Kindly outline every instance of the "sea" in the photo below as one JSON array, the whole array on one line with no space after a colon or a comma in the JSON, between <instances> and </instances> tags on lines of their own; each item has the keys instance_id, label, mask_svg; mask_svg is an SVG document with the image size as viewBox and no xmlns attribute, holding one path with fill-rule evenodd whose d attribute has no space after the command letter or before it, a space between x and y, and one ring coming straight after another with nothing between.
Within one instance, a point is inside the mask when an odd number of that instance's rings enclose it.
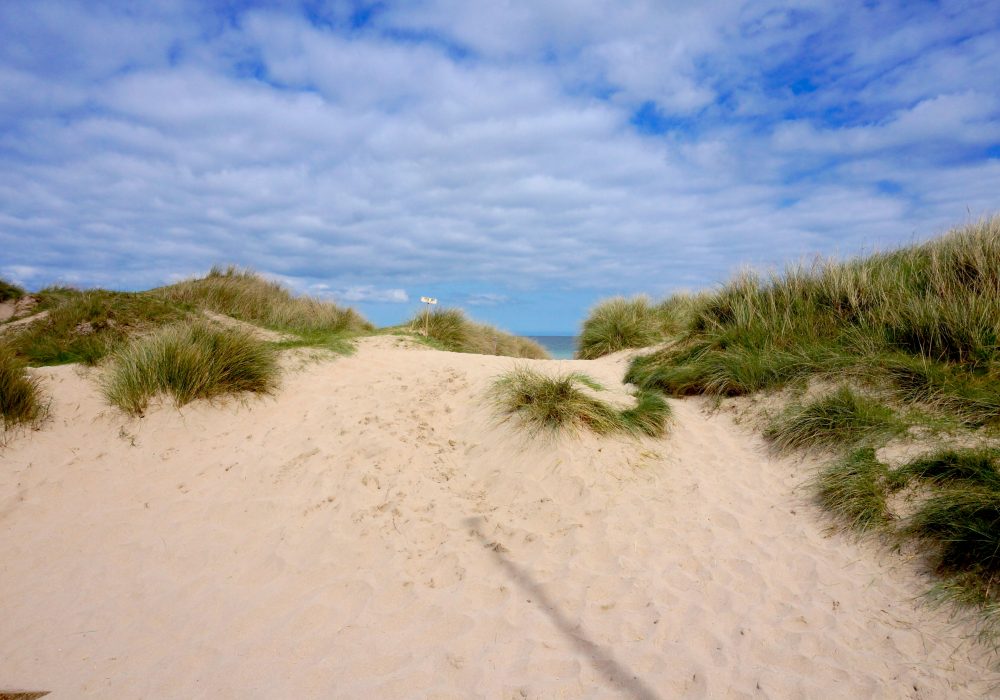
<instances>
[{"instance_id":1,"label":"sea","mask_svg":"<svg viewBox=\"0 0 1000 700\"><path fill-rule=\"evenodd\" d=\"M577 336L549 335L540 335L536 336L525 336L544 346L553 359L572 359L576 348Z\"/></svg>"}]
</instances>

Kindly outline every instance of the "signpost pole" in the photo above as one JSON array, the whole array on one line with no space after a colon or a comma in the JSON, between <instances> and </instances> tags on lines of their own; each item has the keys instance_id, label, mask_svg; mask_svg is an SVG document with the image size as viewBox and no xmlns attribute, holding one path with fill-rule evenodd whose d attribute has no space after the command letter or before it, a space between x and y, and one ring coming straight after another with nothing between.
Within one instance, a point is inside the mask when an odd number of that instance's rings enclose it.
<instances>
[{"instance_id":1,"label":"signpost pole","mask_svg":"<svg viewBox=\"0 0 1000 700\"><path fill-rule=\"evenodd\" d=\"M420 300L424 303L428 305L425 313L425 337L429 337L429 321L431 305L437 304L437 299L435 298L422 296Z\"/></svg>"}]
</instances>

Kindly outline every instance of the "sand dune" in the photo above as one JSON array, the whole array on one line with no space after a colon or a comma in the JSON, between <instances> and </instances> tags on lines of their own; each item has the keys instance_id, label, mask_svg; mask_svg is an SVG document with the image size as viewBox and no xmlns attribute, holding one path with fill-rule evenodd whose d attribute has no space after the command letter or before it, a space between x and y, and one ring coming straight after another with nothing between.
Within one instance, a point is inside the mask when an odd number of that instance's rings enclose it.
<instances>
[{"instance_id":1,"label":"sand dune","mask_svg":"<svg viewBox=\"0 0 1000 700\"><path fill-rule=\"evenodd\" d=\"M809 473L802 465L769 456L760 441L722 415L709 415L694 401L674 402L675 424L663 440L572 438L526 442L510 423L500 425L482 398L492 378L516 362L508 358L435 352L383 337L363 340L354 356L320 361L291 354L278 396L241 403L154 408L141 420L126 419L102 403L92 374L71 366L37 370L53 398L52 417L41 431L15 437L0 453L0 627L0 689L53 690L51 698L292 698L752 698L973 698L995 692L998 681L982 651L962 639L970 631L920 603L925 586L905 562L827 531L801 484ZM583 369L610 386L618 386L625 360L619 356L591 362L531 362L545 368Z\"/></svg>"}]
</instances>

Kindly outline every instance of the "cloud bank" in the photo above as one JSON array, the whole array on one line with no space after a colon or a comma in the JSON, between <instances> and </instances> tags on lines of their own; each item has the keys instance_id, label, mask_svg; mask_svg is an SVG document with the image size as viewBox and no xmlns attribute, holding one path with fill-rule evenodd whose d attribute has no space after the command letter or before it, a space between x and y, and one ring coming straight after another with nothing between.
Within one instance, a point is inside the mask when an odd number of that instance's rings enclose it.
<instances>
[{"instance_id":1,"label":"cloud bank","mask_svg":"<svg viewBox=\"0 0 1000 700\"><path fill-rule=\"evenodd\" d=\"M238 3L211 10L201 3L6 3L0 11L0 273L32 286L57 282L139 289L207 270L214 262L248 265L309 291L354 303L382 324L403 318L423 293L476 306L476 315L521 331L571 330L591 302L608 294L695 288L719 282L739 264L774 265L809 253L851 254L931 235L999 208L1000 175L1000 13L991 2L605 2L600 0L498 3L427 0L419 3L307 2Z\"/></svg>"}]
</instances>

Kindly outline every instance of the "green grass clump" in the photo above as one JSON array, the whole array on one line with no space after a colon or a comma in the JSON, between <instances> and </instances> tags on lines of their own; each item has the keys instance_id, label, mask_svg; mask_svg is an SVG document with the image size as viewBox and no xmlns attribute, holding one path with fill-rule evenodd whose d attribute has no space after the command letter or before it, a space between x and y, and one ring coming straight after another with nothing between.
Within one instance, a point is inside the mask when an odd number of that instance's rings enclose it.
<instances>
[{"instance_id":1,"label":"green grass clump","mask_svg":"<svg viewBox=\"0 0 1000 700\"><path fill-rule=\"evenodd\" d=\"M635 395L637 406L620 411L619 417L627 432L646 435L652 437L658 437L663 435L671 415L670 406L661 394L646 390L638 390Z\"/></svg>"},{"instance_id":2,"label":"green grass clump","mask_svg":"<svg viewBox=\"0 0 1000 700\"><path fill-rule=\"evenodd\" d=\"M816 478L815 485L820 504L834 515L843 520L851 527L859 531L867 531L886 524L890 519L886 502L888 470L876 457L874 448L862 448L852 452L825 468Z\"/></svg>"},{"instance_id":3,"label":"green grass clump","mask_svg":"<svg viewBox=\"0 0 1000 700\"><path fill-rule=\"evenodd\" d=\"M674 395L740 396L817 378L842 378L876 390L904 405L901 413L847 387L803 406L793 406L770 425L765 434L783 448L826 447L846 450L843 455L820 473L814 484L822 505L859 531L887 527L905 538L918 538L932 544L939 557L933 567L944 577L943 586L972 600L979 596L990 606L998 602L986 595L995 574L998 520L995 505L1000 501L993 453L964 451L933 455L892 470L878 461L872 448L901 433L922 413L941 423L975 429L1000 426L1000 217L963 227L928 243L845 262L821 261L767 277L745 273L696 303L678 343L633 361L625 378L641 387ZM904 519L888 511L887 496L911 483L925 496L916 512Z\"/></svg>"},{"instance_id":4,"label":"green grass clump","mask_svg":"<svg viewBox=\"0 0 1000 700\"><path fill-rule=\"evenodd\" d=\"M171 394L179 407L196 399L209 399L222 395L242 392L269 393L276 387L278 372L275 351L267 344L242 331L218 328L205 323L168 326L147 337L139 338L117 352L105 378L103 387L105 396L110 403L133 415L142 414L151 398L159 394Z\"/></svg>"},{"instance_id":5,"label":"green grass clump","mask_svg":"<svg viewBox=\"0 0 1000 700\"><path fill-rule=\"evenodd\" d=\"M968 584L980 585L986 593L1000 570L1000 489L957 485L947 489L923 502L918 511L910 517L903 531L904 535L919 538L933 545L932 565L938 572L947 576L959 576ZM993 591L995 597L1000 591Z\"/></svg>"},{"instance_id":6,"label":"green grass clump","mask_svg":"<svg viewBox=\"0 0 1000 700\"><path fill-rule=\"evenodd\" d=\"M522 425L535 432L585 428L599 435L615 433L655 436L663 435L670 412L669 406L660 395L650 392L639 392L636 407L620 410L580 388L584 387L593 392L603 391L603 387L585 374L573 373L552 377L521 366L495 380L492 390L492 395L499 413L519 416Z\"/></svg>"},{"instance_id":7,"label":"green grass clump","mask_svg":"<svg viewBox=\"0 0 1000 700\"><path fill-rule=\"evenodd\" d=\"M19 299L25 295L26 291L22 288L14 284L0 278L0 302Z\"/></svg>"},{"instance_id":8,"label":"green grass clump","mask_svg":"<svg viewBox=\"0 0 1000 700\"><path fill-rule=\"evenodd\" d=\"M813 374L848 373L884 384L905 400L930 400L945 409L963 412L970 423L981 425L1000 419L1000 217L961 228L927 243L845 262L821 261L767 277L743 273L714 293L697 299L679 343L637 363L631 373L637 380L670 393L707 393L734 395L775 388Z\"/></svg>"},{"instance_id":9,"label":"green grass clump","mask_svg":"<svg viewBox=\"0 0 1000 700\"><path fill-rule=\"evenodd\" d=\"M896 417L892 409L881 402L858 393L845 384L834 392L803 405L791 407L769 425L764 434L781 449L787 450L816 446L828 447L843 446L900 433L906 428Z\"/></svg>"},{"instance_id":10,"label":"green grass clump","mask_svg":"<svg viewBox=\"0 0 1000 700\"><path fill-rule=\"evenodd\" d=\"M930 545L931 565L944 580L938 591L959 602L972 603L995 612L1000 599L996 580L1000 570L1000 449L988 447L957 449L944 449L913 460L894 471L891 477L891 488L901 488L915 481L930 489L929 494L904 524L900 532L901 536L918 539Z\"/></svg>"},{"instance_id":11,"label":"green grass clump","mask_svg":"<svg viewBox=\"0 0 1000 700\"><path fill-rule=\"evenodd\" d=\"M419 313L408 322L411 327L421 333L425 333L426 337L435 341L444 349L460 352L470 346L471 329L469 320L460 309L451 309L444 308Z\"/></svg>"},{"instance_id":12,"label":"green grass clump","mask_svg":"<svg viewBox=\"0 0 1000 700\"><path fill-rule=\"evenodd\" d=\"M454 352L509 356L530 359L548 359L548 353L541 345L530 339L506 333L491 326L474 322L468 319L461 309L448 308L418 313L407 324L412 331L422 334L426 331L428 338L437 348Z\"/></svg>"},{"instance_id":13,"label":"green grass clump","mask_svg":"<svg viewBox=\"0 0 1000 700\"><path fill-rule=\"evenodd\" d=\"M867 379L888 378L890 385L903 400L927 405L953 417L960 423L971 428L986 426L994 422L1000 414L1000 367L991 367L984 370L969 371L960 365L933 362L923 358L894 353L880 357L878 363L867 366L858 372Z\"/></svg>"},{"instance_id":14,"label":"green grass clump","mask_svg":"<svg viewBox=\"0 0 1000 700\"><path fill-rule=\"evenodd\" d=\"M152 292L169 301L209 310L280 331L286 331L306 336L327 336L331 334L365 332L373 329L372 325L352 309L305 296L295 296L279 283L267 280L250 270L242 270L232 266L225 268L214 267L207 276L161 288Z\"/></svg>"},{"instance_id":15,"label":"green grass clump","mask_svg":"<svg viewBox=\"0 0 1000 700\"><path fill-rule=\"evenodd\" d=\"M880 528L900 541L922 541L931 568L942 579L932 592L938 597L976 606L987 616L982 620L987 639L999 631L1000 589L997 585L1000 572L1000 449L990 447L943 449L918 457L895 469L891 469L876 458L875 450L869 447L853 451L828 467L816 478L819 503L858 532ZM889 495L907 487L915 487L910 496L917 502L909 515L889 512Z\"/></svg>"},{"instance_id":16,"label":"green grass clump","mask_svg":"<svg viewBox=\"0 0 1000 700\"><path fill-rule=\"evenodd\" d=\"M0 424L6 430L20 424L31 424L41 419L45 412L38 380L28 375L23 361L5 344L0 344Z\"/></svg>"},{"instance_id":17,"label":"green grass clump","mask_svg":"<svg viewBox=\"0 0 1000 700\"><path fill-rule=\"evenodd\" d=\"M98 289L82 291L65 287L49 287L38 292L36 311L48 311L47 316L34 321L12 334L11 345L18 355L35 366L78 362L93 365L134 338L189 317L201 310L208 310L295 335L283 344L288 347L307 346L328 348L340 352L347 350L350 334L371 330L372 326L354 311L310 298L293 296L287 290L248 271L215 268L207 277L144 292L117 292Z\"/></svg>"},{"instance_id":18,"label":"green grass clump","mask_svg":"<svg viewBox=\"0 0 1000 700\"><path fill-rule=\"evenodd\" d=\"M1000 602L994 582L1000 548L996 458L992 452L963 450L927 456L894 470L879 462L874 450L896 436L962 428L981 438L1000 428L1000 216L957 228L933 241L845 261L820 260L768 275L742 273L714 292L692 299L681 317L683 327L671 345L633 360L625 379L641 388L673 395L739 396L832 378L864 389L864 395L846 387L828 396L787 410L768 427L767 436L786 449L817 446L842 449L842 456L819 474L815 486L822 504L858 530L885 528L902 537L928 542L939 557L934 567L943 577L942 587L956 600L979 601L1000 627ZM889 496L907 486L922 499L913 514L889 513ZM885 398L886 405L869 397L872 393Z\"/></svg>"},{"instance_id":19,"label":"green grass clump","mask_svg":"<svg viewBox=\"0 0 1000 700\"><path fill-rule=\"evenodd\" d=\"M737 347L718 349L699 344L690 344L682 350L667 348L651 355L633 359L624 380L646 388L659 390L670 395L683 396L706 394L721 396L742 396L784 384L794 379L807 376L821 361L826 368L836 367L842 360L835 355L816 348L801 348L790 350L763 352L758 349Z\"/></svg>"},{"instance_id":20,"label":"green grass clump","mask_svg":"<svg viewBox=\"0 0 1000 700\"><path fill-rule=\"evenodd\" d=\"M904 485L914 478L939 487L959 486L980 487L990 489L1000 492L1000 472L997 467L1000 463L1000 449L987 447L980 448L946 449L915 459L895 471L894 477L897 485Z\"/></svg>"},{"instance_id":21,"label":"green grass clump","mask_svg":"<svg viewBox=\"0 0 1000 700\"><path fill-rule=\"evenodd\" d=\"M33 365L47 365L80 362L92 365L122 345L132 336L181 319L186 313L177 306L145 293L117 292L102 290L75 292L57 290L43 293L48 307L48 315L27 325L13 335L9 342L16 353Z\"/></svg>"},{"instance_id":22,"label":"green grass clump","mask_svg":"<svg viewBox=\"0 0 1000 700\"><path fill-rule=\"evenodd\" d=\"M662 341L669 335L681 329L674 308L680 305L680 298L657 305L652 304L647 297L640 296L632 298L618 297L603 301L593 308L583 325L578 342L577 357L581 359L593 359L625 349L648 347Z\"/></svg>"}]
</instances>

